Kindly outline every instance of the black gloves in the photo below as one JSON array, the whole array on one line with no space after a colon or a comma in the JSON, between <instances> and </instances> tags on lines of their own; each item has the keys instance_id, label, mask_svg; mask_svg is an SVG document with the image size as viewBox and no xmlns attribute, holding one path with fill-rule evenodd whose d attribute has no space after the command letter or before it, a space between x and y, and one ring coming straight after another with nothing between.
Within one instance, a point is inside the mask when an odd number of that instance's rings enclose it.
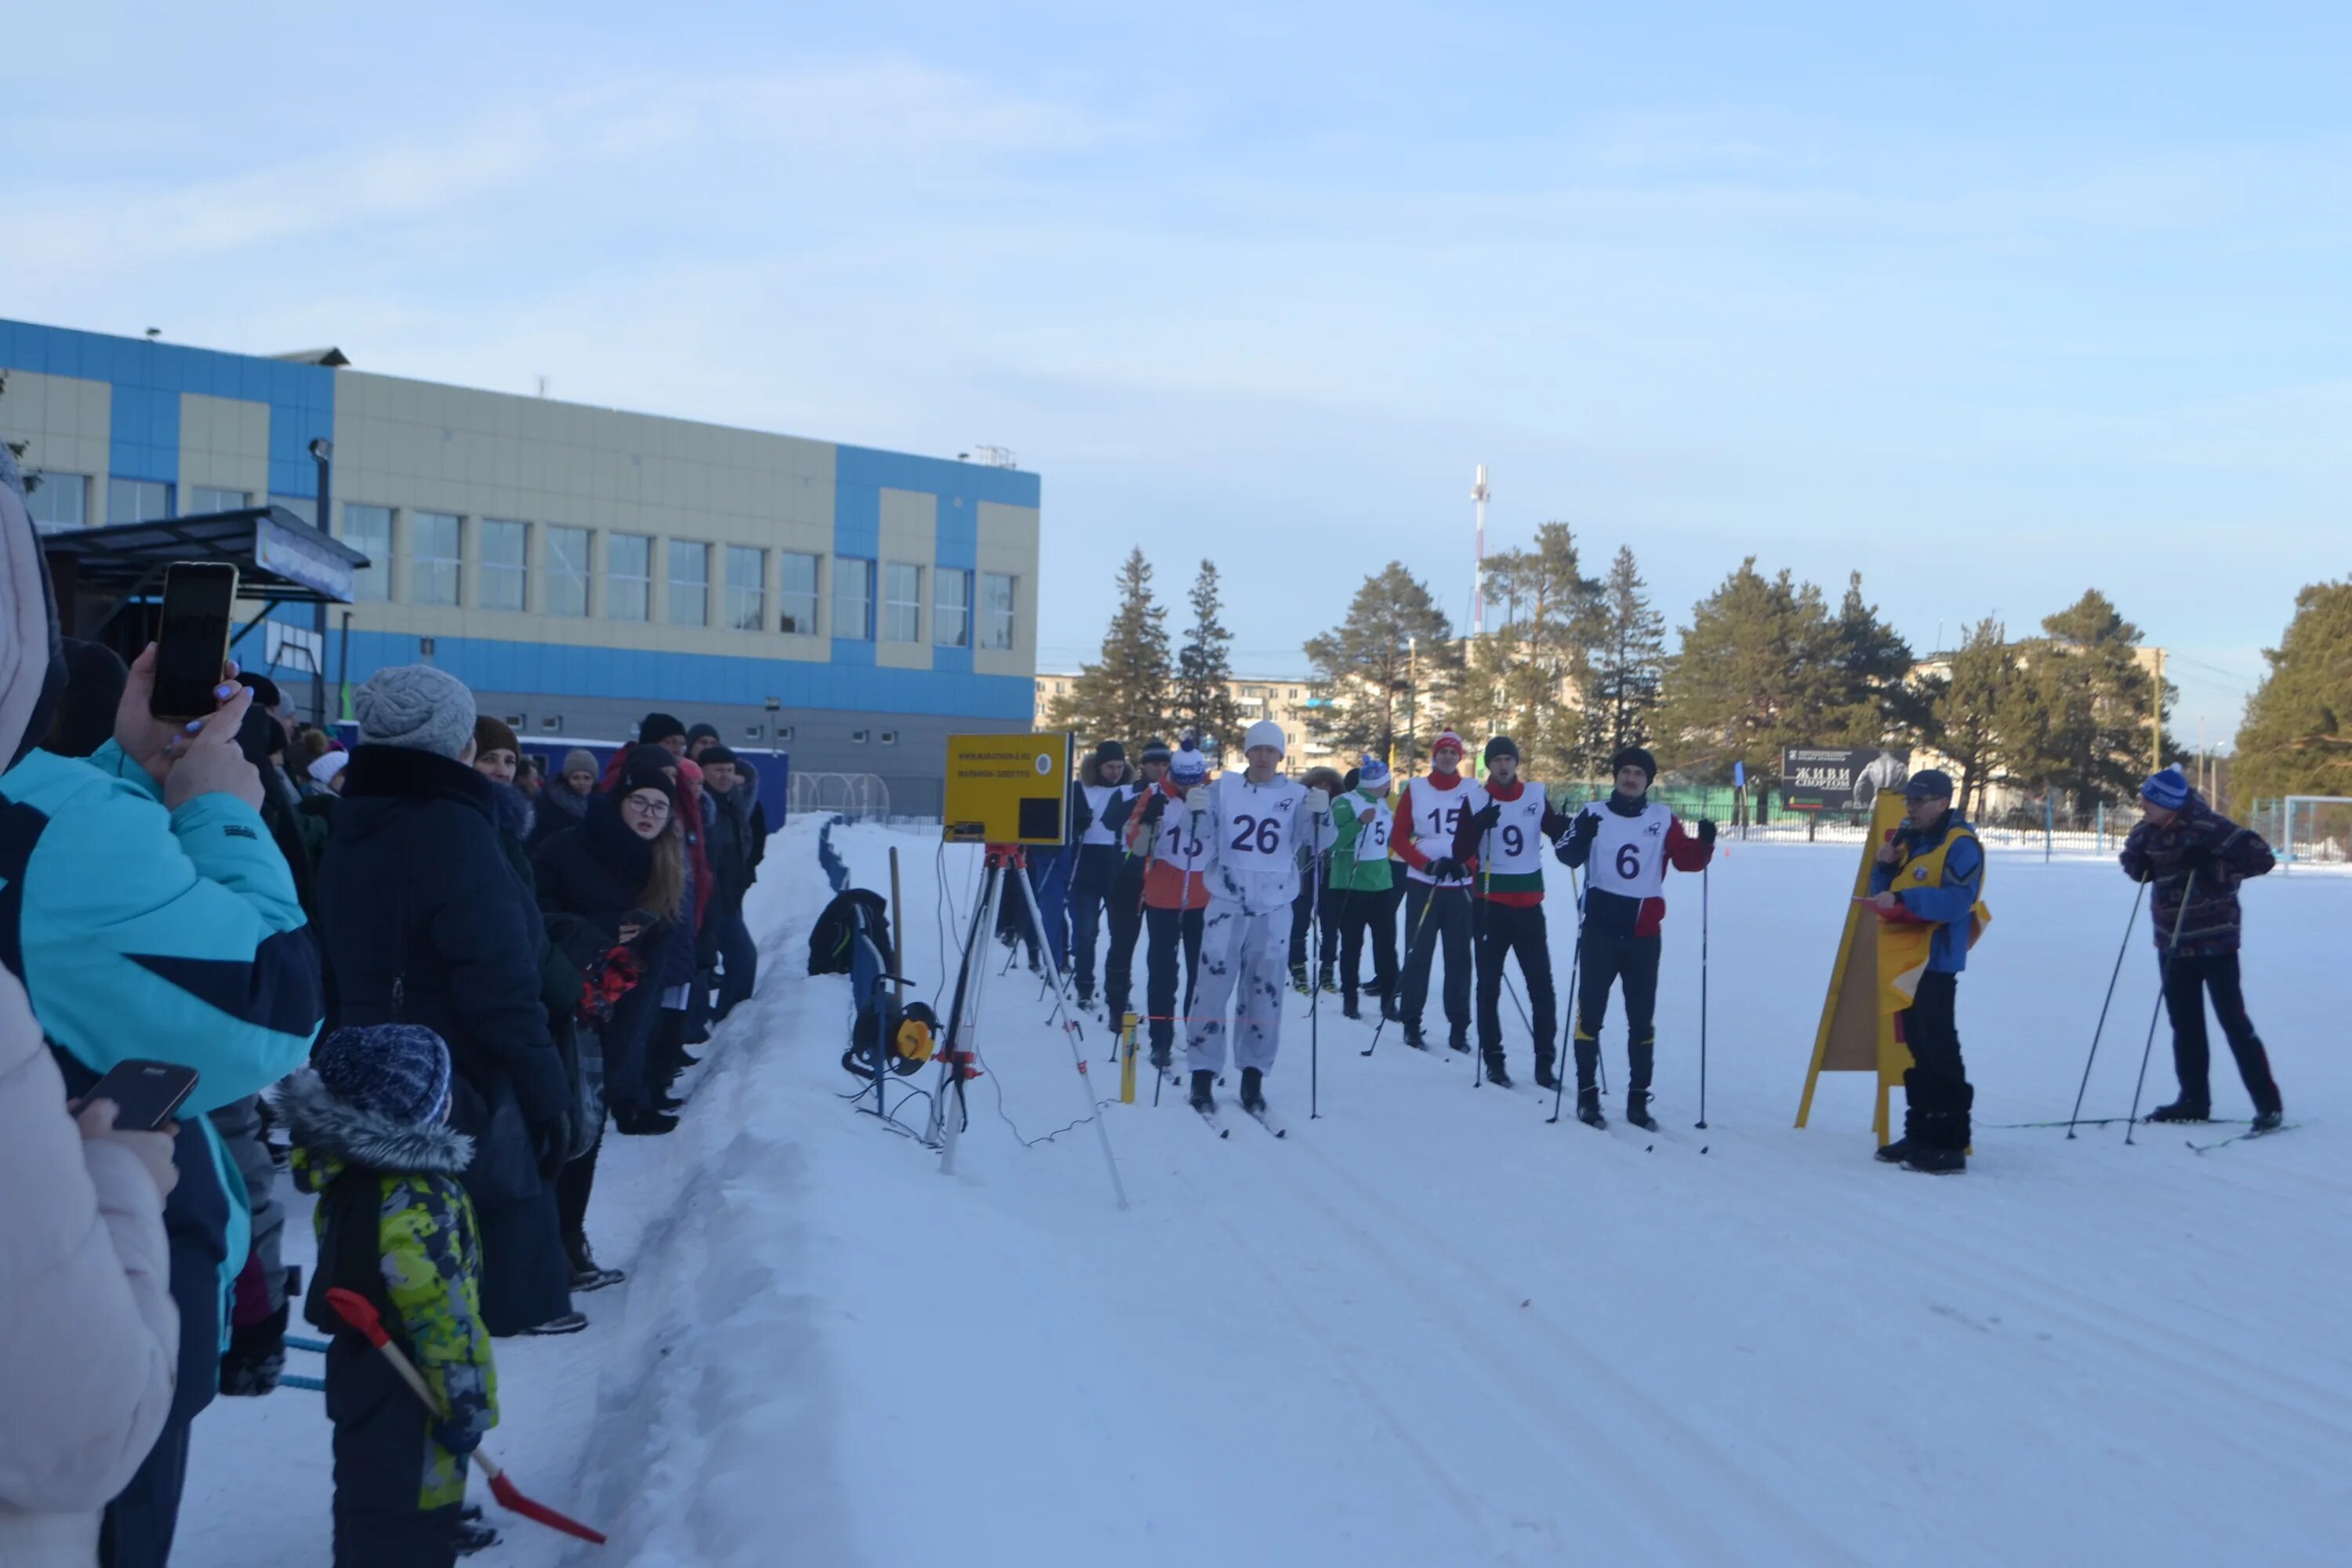
<instances>
[{"instance_id":1,"label":"black gloves","mask_svg":"<svg viewBox=\"0 0 2352 1568\"><path fill-rule=\"evenodd\" d=\"M1588 811L1578 814L1571 831L1571 837L1589 846L1597 836L1600 825L1600 818L1596 814Z\"/></svg>"},{"instance_id":2,"label":"black gloves","mask_svg":"<svg viewBox=\"0 0 2352 1568\"><path fill-rule=\"evenodd\" d=\"M1711 848L1716 841L1718 832L1717 825L1711 819L1701 818L1697 824L1697 840L1703 848Z\"/></svg>"},{"instance_id":3,"label":"black gloves","mask_svg":"<svg viewBox=\"0 0 2352 1568\"><path fill-rule=\"evenodd\" d=\"M530 1131L532 1151L542 1180L552 1182L571 1158L573 1141L574 1112L561 1112L549 1120L534 1124Z\"/></svg>"},{"instance_id":4,"label":"black gloves","mask_svg":"<svg viewBox=\"0 0 2352 1568\"><path fill-rule=\"evenodd\" d=\"M1472 817L1472 824L1481 834L1489 831L1498 823L1501 815L1500 803L1491 801Z\"/></svg>"},{"instance_id":5,"label":"black gloves","mask_svg":"<svg viewBox=\"0 0 2352 1568\"><path fill-rule=\"evenodd\" d=\"M469 1426L436 1420L431 1424L431 1434L436 1443L461 1459L467 1458L478 1447L482 1436Z\"/></svg>"},{"instance_id":6,"label":"black gloves","mask_svg":"<svg viewBox=\"0 0 2352 1568\"><path fill-rule=\"evenodd\" d=\"M1165 793L1155 790L1144 809L1142 822L1148 827L1156 826L1163 815L1170 798Z\"/></svg>"},{"instance_id":7,"label":"black gloves","mask_svg":"<svg viewBox=\"0 0 2352 1568\"><path fill-rule=\"evenodd\" d=\"M1432 877L1441 882L1456 880L1465 876L1465 868L1460 863L1450 857L1441 857L1432 860L1427 868Z\"/></svg>"}]
</instances>

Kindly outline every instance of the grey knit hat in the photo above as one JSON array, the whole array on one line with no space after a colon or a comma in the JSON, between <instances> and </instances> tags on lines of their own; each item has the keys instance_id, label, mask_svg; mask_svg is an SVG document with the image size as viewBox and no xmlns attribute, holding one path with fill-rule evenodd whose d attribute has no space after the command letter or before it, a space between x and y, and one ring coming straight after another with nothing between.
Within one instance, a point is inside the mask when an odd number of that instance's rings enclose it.
<instances>
[{"instance_id":1,"label":"grey knit hat","mask_svg":"<svg viewBox=\"0 0 2352 1568\"><path fill-rule=\"evenodd\" d=\"M344 1103L404 1126L436 1122L450 1090L453 1066L446 1044L433 1029L411 1023L340 1028L326 1037L314 1049L311 1064L324 1086Z\"/></svg>"},{"instance_id":2,"label":"grey knit hat","mask_svg":"<svg viewBox=\"0 0 2352 1568\"><path fill-rule=\"evenodd\" d=\"M477 711L472 692L456 678L433 666L414 665L381 668L355 692L354 704L362 743L394 746L426 752L454 760L460 758L474 737Z\"/></svg>"},{"instance_id":3,"label":"grey knit hat","mask_svg":"<svg viewBox=\"0 0 2352 1568\"><path fill-rule=\"evenodd\" d=\"M601 770L593 754L585 749L572 749L566 753L562 772L566 774L575 772L584 771L595 774L601 774Z\"/></svg>"}]
</instances>

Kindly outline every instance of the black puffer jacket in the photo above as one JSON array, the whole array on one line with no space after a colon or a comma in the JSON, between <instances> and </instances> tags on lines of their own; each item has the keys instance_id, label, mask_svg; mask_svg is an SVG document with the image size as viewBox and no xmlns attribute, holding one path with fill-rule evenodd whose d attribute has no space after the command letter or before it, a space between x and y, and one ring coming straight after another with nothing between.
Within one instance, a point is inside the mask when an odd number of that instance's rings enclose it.
<instances>
[{"instance_id":1,"label":"black puffer jacket","mask_svg":"<svg viewBox=\"0 0 2352 1568\"><path fill-rule=\"evenodd\" d=\"M341 993L336 1026L405 1021L434 1028L449 1046L458 1083L454 1124L481 1143L488 1118L503 1099L518 1101L526 1124L543 1125L572 1109L568 1076L549 1035L538 959L542 921L501 851L491 783L463 763L402 747L362 746L355 750L320 872L321 926ZM394 981L404 981L404 1004L394 1007Z\"/></svg>"},{"instance_id":2,"label":"black puffer jacket","mask_svg":"<svg viewBox=\"0 0 2352 1568\"><path fill-rule=\"evenodd\" d=\"M591 921L609 938L616 938L623 915L636 908L651 871L653 846L632 832L620 817L616 799L609 794L592 797L583 825L544 840L534 858L539 903L549 915L573 915Z\"/></svg>"}]
</instances>

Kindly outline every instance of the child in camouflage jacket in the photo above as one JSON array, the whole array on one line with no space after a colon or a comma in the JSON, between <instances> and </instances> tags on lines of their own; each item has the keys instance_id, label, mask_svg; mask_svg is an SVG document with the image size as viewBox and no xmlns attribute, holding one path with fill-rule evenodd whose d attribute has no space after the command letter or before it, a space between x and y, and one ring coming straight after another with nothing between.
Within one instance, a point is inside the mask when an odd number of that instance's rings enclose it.
<instances>
[{"instance_id":1,"label":"child in camouflage jacket","mask_svg":"<svg viewBox=\"0 0 2352 1568\"><path fill-rule=\"evenodd\" d=\"M446 1568L457 1554L467 1458L498 1418L492 1345L479 1306L480 1247L473 1208L458 1179L472 1155L470 1140L446 1127L451 1069L446 1045L431 1030L411 1024L340 1029L320 1043L310 1068L288 1080L279 1100L292 1135L297 1185L317 1194L318 1261L305 1318L332 1337L326 1361L326 1407L334 1426L334 1564L339 1568ZM338 1287L365 1296L441 1403L440 1415L426 1411L380 1353L334 1314L326 1294Z\"/></svg>"}]
</instances>

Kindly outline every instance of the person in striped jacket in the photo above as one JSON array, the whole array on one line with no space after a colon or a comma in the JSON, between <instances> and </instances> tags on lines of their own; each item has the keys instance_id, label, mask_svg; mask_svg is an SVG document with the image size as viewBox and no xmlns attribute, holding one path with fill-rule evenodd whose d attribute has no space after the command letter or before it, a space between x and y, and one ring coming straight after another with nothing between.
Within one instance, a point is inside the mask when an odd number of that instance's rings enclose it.
<instances>
[{"instance_id":1,"label":"person in striped jacket","mask_svg":"<svg viewBox=\"0 0 2352 1568\"><path fill-rule=\"evenodd\" d=\"M1496 735L1485 747L1486 804L1465 818L1454 839L1453 858L1478 868L1474 914L1479 1044L1487 1081L1509 1088L1498 1006L1507 963L1516 955L1526 982L1532 1013L1536 1084L1556 1089L1556 1001L1545 914L1542 861L1545 849L1570 831L1572 822L1551 807L1543 784L1519 778L1520 751L1509 735Z\"/></svg>"}]
</instances>

